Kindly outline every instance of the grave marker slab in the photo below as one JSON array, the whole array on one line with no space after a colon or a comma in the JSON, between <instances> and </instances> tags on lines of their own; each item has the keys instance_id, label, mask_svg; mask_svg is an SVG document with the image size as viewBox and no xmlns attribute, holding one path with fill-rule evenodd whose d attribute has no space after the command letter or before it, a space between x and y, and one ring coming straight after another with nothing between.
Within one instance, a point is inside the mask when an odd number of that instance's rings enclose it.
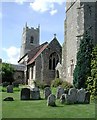
<instances>
[{"instance_id":1,"label":"grave marker slab","mask_svg":"<svg viewBox=\"0 0 97 120\"><path fill-rule=\"evenodd\" d=\"M62 87L58 87L57 90L57 94L56 95L57 99L60 99L61 95L65 93L64 89Z\"/></svg>"},{"instance_id":2,"label":"grave marker slab","mask_svg":"<svg viewBox=\"0 0 97 120\"><path fill-rule=\"evenodd\" d=\"M38 87L34 87L36 88L32 88L31 91L31 99L35 100L39 100L40 98L40 91Z\"/></svg>"},{"instance_id":3,"label":"grave marker slab","mask_svg":"<svg viewBox=\"0 0 97 120\"><path fill-rule=\"evenodd\" d=\"M47 102L47 106L56 106L55 100L56 102L56 96L52 94L51 93L48 97Z\"/></svg>"},{"instance_id":4,"label":"grave marker slab","mask_svg":"<svg viewBox=\"0 0 97 120\"><path fill-rule=\"evenodd\" d=\"M22 88L21 93L21 100L30 100L30 89L28 88Z\"/></svg>"},{"instance_id":5,"label":"grave marker slab","mask_svg":"<svg viewBox=\"0 0 97 120\"><path fill-rule=\"evenodd\" d=\"M46 87L45 89L44 87L44 97L46 100L51 93L51 91L50 87Z\"/></svg>"},{"instance_id":6,"label":"grave marker slab","mask_svg":"<svg viewBox=\"0 0 97 120\"><path fill-rule=\"evenodd\" d=\"M13 93L13 85L8 85L7 88L7 93Z\"/></svg>"},{"instance_id":7,"label":"grave marker slab","mask_svg":"<svg viewBox=\"0 0 97 120\"><path fill-rule=\"evenodd\" d=\"M79 91L78 89L77 98L77 102L80 103L84 103L85 99L85 91L82 87Z\"/></svg>"}]
</instances>

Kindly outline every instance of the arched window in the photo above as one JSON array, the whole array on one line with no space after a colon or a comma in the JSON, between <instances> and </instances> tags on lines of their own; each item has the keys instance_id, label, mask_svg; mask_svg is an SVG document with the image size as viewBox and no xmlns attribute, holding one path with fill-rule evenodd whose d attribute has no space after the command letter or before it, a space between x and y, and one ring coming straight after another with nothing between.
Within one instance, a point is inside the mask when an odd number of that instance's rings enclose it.
<instances>
[{"instance_id":1,"label":"arched window","mask_svg":"<svg viewBox=\"0 0 97 120\"><path fill-rule=\"evenodd\" d=\"M32 35L30 38L30 43L33 43L34 39L34 37Z\"/></svg>"},{"instance_id":2,"label":"arched window","mask_svg":"<svg viewBox=\"0 0 97 120\"><path fill-rule=\"evenodd\" d=\"M51 70L55 70L57 63L58 65L59 59L58 54L55 52L51 54L49 58L49 69Z\"/></svg>"},{"instance_id":3,"label":"arched window","mask_svg":"<svg viewBox=\"0 0 97 120\"><path fill-rule=\"evenodd\" d=\"M55 59L56 58L53 58L53 69L54 71L56 66Z\"/></svg>"},{"instance_id":4,"label":"arched window","mask_svg":"<svg viewBox=\"0 0 97 120\"><path fill-rule=\"evenodd\" d=\"M52 67L52 62L50 58L49 60L49 67L50 71Z\"/></svg>"}]
</instances>

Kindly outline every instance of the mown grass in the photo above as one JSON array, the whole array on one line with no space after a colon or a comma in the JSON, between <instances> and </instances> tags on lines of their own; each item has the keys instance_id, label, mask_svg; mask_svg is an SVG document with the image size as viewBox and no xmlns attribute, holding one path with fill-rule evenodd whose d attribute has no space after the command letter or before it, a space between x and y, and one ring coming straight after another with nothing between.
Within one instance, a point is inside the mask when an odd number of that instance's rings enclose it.
<instances>
[{"instance_id":1,"label":"mown grass","mask_svg":"<svg viewBox=\"0 0 97 120\"><path fill-rule=\"evenodd\" d=\"M13 93L9 93L3 92L2 97L3 100L5 97L9 97L9 96L14 98L15 101L3 101L2 104L2 117L5 118L95 118L95 103L91 102L90 104L83 104L67 105L62 105L59 101L59 100L56 101L56 105L58 106L54 107L48 107L47 104L46 106L47 102L48 101L44 100L43 91L41 91L41 98L42 96L43 100L37 100L21 101L20 98L20 91L17 91ZM54 94L56 93L56 89L54 89L52 90Z\"/></svg>"}]
</instances>

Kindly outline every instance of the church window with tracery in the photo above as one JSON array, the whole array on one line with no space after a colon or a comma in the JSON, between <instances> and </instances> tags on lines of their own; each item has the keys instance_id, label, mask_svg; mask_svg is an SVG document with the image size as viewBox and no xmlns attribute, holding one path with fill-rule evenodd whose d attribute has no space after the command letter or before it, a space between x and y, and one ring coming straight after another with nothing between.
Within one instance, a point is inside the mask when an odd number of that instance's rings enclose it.
<instances>
[{"instance_id":1,"label":"church window with tracery","mask_svg":"<svg viewBox=\"0 0 97 120\"><path fill-rule=\"evenodd\" d=\"M55 70L57 63L58 65L59 59L58 54L55 52L51 54L49 58L49 69L51 70Z\"/></svg>"}]
</instances>

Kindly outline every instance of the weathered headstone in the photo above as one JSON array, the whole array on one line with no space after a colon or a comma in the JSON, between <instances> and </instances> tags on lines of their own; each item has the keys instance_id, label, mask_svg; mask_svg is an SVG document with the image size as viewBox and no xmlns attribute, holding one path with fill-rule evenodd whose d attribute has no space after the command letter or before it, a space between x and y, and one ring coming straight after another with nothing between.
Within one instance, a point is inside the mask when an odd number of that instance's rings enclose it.
<instances>
[{"instance_id":1,"label":"weathered headstone","mask_svg":"<svg viewBox=\"0 0 97 120\"><path fill-rule=\"evenodd\" d=\"M30 100L30 89L28 88L22 88L21 93L21 100Z\"/></svg>"},{"instance_id":2,"label":"weathered headstone","mask_svg":"<svg viewBox=\"0 0 97 120\"><path fill-rule=\"evenodd\" d=\"M57 94L56 95L57 99L60 99L61 95L65 93L64 89L62 87L58 87L57 90Z\"/></svg>"},{"instance_id":3,"label":"weathered headstone","mask_svg":"<svg viewBox=\"0 0 97 120\"><path fill-rule=\"evenodd\" d=\"M31 99L35 100L39 100L40 98L40 91L38 87L37 87L30 89L31 91Z\"/></svg>"},{"instance_id":4,"label":"weathered headstone","mask_svg":"<svg viewBox=\"0 0 97 120\"><path fill-rule=\"evenodd\" d=\"M11 97L7 97L2 100L4 101L13 101L15 100Z\"/></svg>"},{"instance_id":5,"label":"weathered headstone","mask_svg":"<svg viewBox=\"0 0 97 120\"><path fill-rule=\"evenodd\" d=\"M48 97L47 102L47 106L56 106L55 100L56 102L56 96L52 94L51 93Z\"/></svg>"},{"instance_id":6,"label":"weathered headstone","mask_svg":"<svg viewBox=\"0 0 97 120\"><path fill-rule=\"evenodd\" d=\"M67 104L76 103L77 101L77 89L76 88L73 88L69 89L68 95L67 93L65 96L66 102Z\"/></svg>"},{"instance_id":7,"label":"weathered headstone","mask_svg":"<svg viewBox=\"0 0 97 120\"><path fill-rule=\"evenodd\" d=\"M19 87L19 83L15 82L14 82L11 84L15 87Z\"/></svg>"},{"instance_id":8,"label":"weathered headstone","mask_svg":"<svg viewBox=\"0 0 97 120\"><path fill-rule=\"evenodd\" d=\"M60 98L60 101L63 105L65 102L65 94L62 94Z\"/></svg>"},{"instance_id":9,"label":"weathered headstone","mask_svg":"<svg viewBox=\"0 0 97 120\"><path fill-rule=\"evenodd\" d=\"M80 103L84 103L85 99L85 91L82 87L79 91L78 89L77 98L77 102Z\"/></svg>"},{"instance_id":10,"label":"weathered headstone","mask_svg":"<svg viewBox=\"0 0 97 120\"><path fill-rule=\"evenodd\" d=\"M87 91L85 93L85 99L84 103L89 104L90 102L90 93L91 92Z\"/></svg>"},{"instance_id":11,"label":"weathered headstone","mask_svg":"<svg viewBox=\"0 0 97 120\"><path fill-rule=\"evenodd\" d=\"M46 100L51 93L51 91L50 87L46 87L45 89L44 87L44 97Z\"/></svg>"},{"instance_id":12,"label":"weathered headstone","mask_svg":"<svg viewBox=\"0 0 97 120\"><path fill-rule=\"evenodd\" d=\"M69 93L70 97L72 103L76 103L77 101L77 92L78 92L76 88L72 88L70 89L68 95Z\"/></svg>"},{"instance_id":13,"label":"weathered headstone","mask_svg":"<svg viewBox=\"0 0 97 120\"><path fill-rule=\"evenodd\" d=\"M7 93L13 93L13 85L8 85L7 88Z\"/></svg>"}]
</instances>

